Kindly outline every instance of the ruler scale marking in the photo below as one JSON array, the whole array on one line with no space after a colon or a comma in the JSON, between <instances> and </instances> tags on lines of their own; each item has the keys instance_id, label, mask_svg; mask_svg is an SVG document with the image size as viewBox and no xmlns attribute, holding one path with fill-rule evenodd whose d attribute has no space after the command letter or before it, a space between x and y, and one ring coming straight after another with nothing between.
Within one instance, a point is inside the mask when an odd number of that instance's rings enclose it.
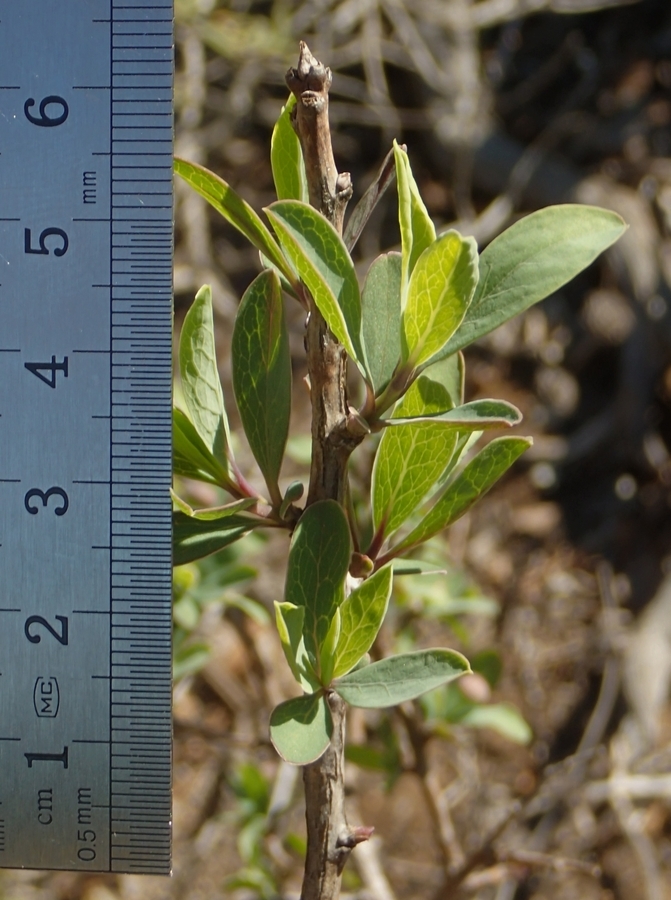
<instances>
[{"instance_id":1,"label":"ruler scale marking","mask_svg":"<svg viewBox=\"0 0 671 900\"><path fill-rule=\"evenodd\" d=\"M0 741L0 765L13 794L1 795L0 866L166 874L170 872L171 692L171 550L170 531L172 170L172 2L90 1L88 15L75 0L45 0L36 21L27 0L0 0L0 145L0 191L7 216L0 219L1 286L0 333L17 354L0 354L0 485L0 569L6 625L0 635L0 707L5 735ZM101 485L104 495L76 490L82 484ZM99 422L109 420L104 446Z\"/></svg>"}]
</instances>

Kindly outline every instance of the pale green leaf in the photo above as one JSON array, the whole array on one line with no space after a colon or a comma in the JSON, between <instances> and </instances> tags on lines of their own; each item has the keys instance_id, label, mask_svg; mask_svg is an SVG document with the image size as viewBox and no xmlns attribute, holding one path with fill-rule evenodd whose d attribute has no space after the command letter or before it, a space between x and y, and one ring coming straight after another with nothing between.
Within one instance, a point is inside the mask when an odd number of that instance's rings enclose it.
<instances>
[{"instance_id":1,"label":"pale green leaf","mask_svg":"<svg viewBox=\"0 0 671 900\"><path fill-rule=\"evenodd\" d=\"M313 297L314 301L330 329L362 371L365 371L365 358L361 334L362 324L361 301L357 278L352 261L342 239L324 216L310 206L299 201L283 200L272 204L266 211L283 249Z\"/></svg>"},{"instance_id":2,"label":"pale green leaf","mask_svg":"<svg viewBox=\"0 0 671 900\"><path fill-rule=\"evenodd\" d=\"M396 170L399 210L399 220L402 248L401 293L401 307L405 307L410 277L420 256L436 239L435 229L422 200L416 183L412 173L407 153L394 141L394 153Z\"/></svg>"},{"instance_id":3,"label":"pale green leaf","mask_svg":"<svg viewBox=\"0 0 671 900\"><path fill-rule=\"evenodd\" d=\"M464 469L448 486L421 522L407 537L391 550L390 554L396 555L429 539L454 522L470 508L476 500L489 490L502 475L532 443L531 438L517 437L501 437L490 442L466 465Z\"/></svg>"},{"instance_id":4,"label":"pale green leaf","mask_svg":"<svg viewBox=\"0 0 671 900\"><path fill-rule=\"evenodd\" d=\"M255 211L221 178L202 166L176 157L174 163L175 172L202 196L264 255L273 263L290 283L295 283L295 276L269 230Z\"/></svg>"},{"instance_id":5,"label":"pale green leaf","mask_svg":"<svg viewBox=\"0 0 671 900\"><path fill-rule=\"evenodd\" d=\"M442 350L461 323L472 298L478 279L478 262L477 247L473 237L464 238L455 231L447 231L423 252L417 262L410 278L407 301L402 318L402 348L404 360L408 360L411 366L418 367L430 361Z\"/></svg>"},{"instance_id":6,"label":"pale green leaf","mask_svg":"<svg viewBox=\"0 0 671 900\"><path fill-rule=\"evenodd\" d=\"M590 264L622 235L627 226L617 213L596 207L568 204L543 208L518 221L491 242L479 257L480 277L472 302L460 327L440 354L449 355L466 346L562 287Z\"/></svg>"},{"instance_id":7,"label":"pale green leaf","mask_svg":"<svg viewBox=\"0 0 671 900\"><path fill-rule=\"evenodd\" d=\"M322 682L326 685L330 683L333 677L336 658L336 652L341 634L341 618L340 607L336 607L333 615L326 635L320 647L320 673Z\"/></svg>"},{"instance_id":8,"label":"pale green leaf","mask_svg":"<svg viewBox=\"0 0 671 900\"><path fill-rule=\"evenodd\" d=\"M278 480L288 433L291 408L291 362L288 335L279 279L273 270L265 270L254 280L243 296L236 318L231 345L233 385L241 421L251 449L268 485L272 500L277 505L282 502Z\"/></svg>"},{"instance_id":9,"label":"pale green leaf","mask_svg":"<svg viewBox=\"0 0 671 900\"><path fill-rule=\"evenodd\" d=\"M181 410L173 408L173 474L226 487L231 484L227 471L206 446L193 424Z\"/></svg>"},{"instance_id":10,"label":"pale green leaf","mask_svg":"<svg viewBox=\"0 0 671 900\"><path fill-rule=\"evenodd\" d=\"M389 252L378 257L371 265L364 284L362 295L363 338L371 381L376 395L380 394L389 382L401 355L401 256L396 252Z\"/></svg>"},{"instance_id":11,"label":"pale green leaf","mask_svg":"<svg viewBox=\"0 0 671 900\"><path fill-rule=\"evenodd\" d=\"M307 651L319 667L320 649L326 638L335 610L344 600L344 584L350 561L352 548L349 527L345 514L339 504L330 499L312 504L304 511L294 532L289 554L285 590L285 600L297 606L305 607L304 635Z\"/></svg>"},{"instance_id":12,"label":"pale green leaf","mask_svg":"<svg viewBox=\"0 0 671 900\"><path fill-rule=\"evenodd\" d=\"M333 683L333 688L347 702L354 706L368 708L383 708L393 706L415 698L426 692L449 682L471 671L466 657L456 651L440 648L417 651L385 659L349 673Z\"/></svg>"},{"instance_id":13,"label":"pale green leaf","mask_svg":"<svg viewBox=\"0 0 671 900\"><path fill-rule=\"evenodd\" d=\"M333 728L331 713L323 693L316 693L290 699L275 707L270 718L270 735L273 745L280 756L287 762L297 765L306 765L317 760L325 751L329 745Z\"/></svg>"},{"instance_id":14,"label":"pale green leaf","mask_svg":"<svg viewBox=\"0 0 671 900\"><path fill-rule=\"evenodd\" d=\"M440 384L447 390L452 400L452 407L463 406L465 390L465 366L463 354L460 352L443 358L436 362L429 365L422 370L422 376Z\"/></svg>"},{"instance_id":15,"label":"pale green leaf","mask_svg":"<svg viewBox=\"0 0 671 900\"><path fill-rule=\"evenodd\" d=\"M309 691L315 690L319 684L306 653L303 635L305 612L305 607L285 602L281 603L275 602L276 622L282 646L285 656L294 676L304 690Z\"/></svg>"},{"instance_id":16,"label":"pale green leaf","mask_svg":"<svg viewBox=\"0 0 671 900\"><path fill-rule=\"evenodd\" d=\"M224 407L223 394L217 366L213 319L211 288L207 285L200 289L184 320L180 337L179 360L182 390L190 418L209 452L228 470L228 456L230 440L228 424Z\"/></svg>"},{"instance_id":17,"label":"pale green leaf","mask_svg":"<svg viewBox=\"0 0 671 900\"><path fill-rule=\"evenodd\" d=\"M200 509L194 509L180 497L171 489L171 495L174 505L179 512L183 513L189 517L204 521L213 521L227 518L244 512L257 504L257 498L244 498L222 506Z\"/></svg>"},{"instance_id":18,"label":"pale green leaf","mask_svg":"<svg viewBox=\"0 0 671 900\"><path fill-rule=\"evenodd\" d=\"M529 725L516 707L508 703L498 703L500 704L473 705L459 720L462 724L478 728L490 728L515 743L526 745L531 742L533 734Z\"/></svg>"},{"instance_id":19,"label":"pale green leaf","mask_svg":"<svg viewBox=\"0 0 671 900\"><path fill-rule=\"evenodd\" d=\"M340 640L338 644L333 677L338 678L352 670L370 649L379 631L386 613L391 592L393 577L392 566L388 565L380 569L350 593L340 608L341 620Z\"/></svg>"},{"instance_id":20,"label":"pale green leaf","mask_svg":"<svg viewBox=\"0 0 671 900\"><path fill-rule=\"evenodd\" d=\"M389 535L399 528L430 493L452 458L457 439L457 429L448 429L429 419L420 419L402 427L387 427L377 450L372 475L372 502L374 527ZM392 422L399 416L431 415L450 408L451 398L443 386L420 376L412 385L396 408Z\"/></svg>"},{"instance_id":21,"label":"pale green leaf","mask_svg":"<svg viewBox=\"0 0 671 900\"><path fill-rule=\"evenodd\" d=\"M470 402L454 409L442 413L422 415L412 415L396 414L389 420L382 420L387 427L396 427L415 423L430 422L446 426L463 431L481 430L502 427L511 427L518 424L523 420L520 412L513 404L500 400L483 399Z\"/></svg>"},{"instance_id":22,"label":"pale green leaf","mask_svg":"<svg viewBox=\"0 0 671 900\"><path fill-rule=\"evenodd\" d=\"M271 164L276 191L278 199L292 199L309 202L307 179L300 142L291 122L291 113L296 104L296 97L292 94L283 108L273 130L271 141Z\"/></svg>"},{"instance_id":23,"label":"pale green leaf","mask_svg":"<svg viewBox=\"0 0 671 900\"><path fill-rule=\"evenodd\" d=\"M233 515L220 521L205 521L193 518L177 511L173 516L173 565L181 565L204 557L221 549L238 540L262 522L254 523L251 519Z\"/></svg>"}]
</instances>

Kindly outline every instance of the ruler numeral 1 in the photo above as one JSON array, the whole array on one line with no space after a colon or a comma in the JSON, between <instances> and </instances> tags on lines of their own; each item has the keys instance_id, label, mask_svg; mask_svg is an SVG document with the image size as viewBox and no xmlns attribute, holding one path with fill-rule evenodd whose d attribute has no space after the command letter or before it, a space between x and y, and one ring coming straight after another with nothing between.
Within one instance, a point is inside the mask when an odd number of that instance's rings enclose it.
<instances>
[{"instance_id":1,"label":"ruler numeral 1","mask_svg":"<svg viewBox=\"0 0 671 900\"><path fill-rule=\"evenodd\" d=\"M61 754L35 753L25 753L24 755L27 760L28 767L32 769L33 762L46 762L50 761L55 762L59 762L63 764L64 769L68 769L68 748L66 745Z\"/></svg>"}]
</instances>

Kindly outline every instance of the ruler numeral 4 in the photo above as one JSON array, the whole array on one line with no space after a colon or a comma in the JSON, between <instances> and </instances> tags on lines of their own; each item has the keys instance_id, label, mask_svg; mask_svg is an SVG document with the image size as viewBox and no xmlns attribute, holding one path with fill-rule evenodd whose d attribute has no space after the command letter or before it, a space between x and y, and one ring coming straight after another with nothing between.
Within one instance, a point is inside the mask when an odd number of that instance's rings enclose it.
<instances>
[{"instance_id":1,"label":"ruler numeral 4","mask_svg":"<svg viewBox=\"0 0 671 900\"><path fill-rule=\"evenodd\" d=\"M57 362L55 355L52 355L51 362L24 363L25 368L35 375L42 381L48 385L54 390L57 385L57 373L62 372L64 377L68 378L68 357L64 356L63 361ZM49 375L44 374L47 371Z\"/></svg>"}]
</instances>

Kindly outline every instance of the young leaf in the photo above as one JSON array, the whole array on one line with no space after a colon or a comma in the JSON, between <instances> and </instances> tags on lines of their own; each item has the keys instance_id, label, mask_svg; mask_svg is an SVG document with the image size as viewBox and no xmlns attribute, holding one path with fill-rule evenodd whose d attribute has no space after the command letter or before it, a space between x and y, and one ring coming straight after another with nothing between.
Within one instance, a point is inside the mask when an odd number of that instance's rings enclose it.
<instances>
[{"instance_id":1,"label":"young leaf","mask_svg":"<svg viewBox=\"0 0 671 900\"><path fill-rule=\"evenodd\" d=\"M405 307L409 281L416 263L420 256L436 239L435 229L422 200L411 170L407 153L394 141L394 154L395 158L399 209L399 222L401 235L402 249L401 305Z\"/></svg>"},{"instance_id":2,"label":"young leaf","mask_svg":"<svg viewBox=\"0 0 671 900\"><path fill-rule=\"evenodd\" d=\"M307 508L301 517L294 533L289 553L285 590L285 600L297 606L305 607L304 635L307 651L317 662L320 657L320 648L325 640L335 611L344 599L344 583L351 556L351 541L349 527L345 514L339 504L331 500L325 500L313 504Z\"/></svg>"},{"instance_id":3,"label":"young leaf","mask_svg":"<svg viewBox=\"0 0 671 900\"><path fill-rule=\"evenodd\" d=\"M449 485L419 525L402 541L391 550L387 556L395 556L427 540L454 522L470 508L476 500L489 490L501 476L532 443L531 438L517 437L500 437L487 444Z\"/></svg>"},{"instance_id":4,"label":"young leaf","mask_svg":"<svg viewBox=\"0 0 671 900\"><path fill-rule=\"evenodd\" d=\"M401 354L401 255L396 252L389 252L378 257L371 265L367 274L362 293L362 310L363 338L370 375L375 394L379 395L390 381Z\"/></svg>"},{"instance_id":5,"label":"young leaf","mask_svg":"<svg viewBox=\"0 0 671 900\"><path fill-rule=\"evenodd\" d=\"M291 113L296 104L296 97L292 94L283 108L273 130L271 141L271 166L278 200L293 199L309 203L306 171L299 139L291 123Z\"/></svg>"},{"instance_id":6,"label":"young leaf","mask_svg":"<svg viewBox=\"0 0 671 900\"><path fill-rule=\"evenodd\" d=\"M175 474L226 487L232 484L225 468L212 454L208 449L192 423L181 410L173 408L173 470Z\"/></svg>"},{"instance_id":7,"label":"young leaf","mask_svg":"<svg viewBox=\"0 0 671 900\"><path fill-rule=\"evenodd\" d=\"M288 333L285 318L279 278L273 270L266 270L255 279L245 293L239 306L232 338L232 365L233 385L240 416L250 447L267 483L271 497L276 505L282 503L278 480L288 433L291 408L291 364Z\"/></svg>"},{"instance_id":8,"label":"young leaf","mask_svg":"<svg viewBox=\"0 0 671 900\"><path fill-rule=\"evenodd\" d=\"M340 639L337 648L333 677L338 678L350 671L365 655L370 649L379 631L386 613L391 592L393 579L392 566L388 565L380 569L353 591L346 599L340 608L341 620Z\"/></svg>"},{"instance_id":9,"label":"young leaf","mask_svg":"<svg viewBox=\"0 0 671 900\"><path fill-rule=\"evenodd\" d=\"M201 166L176 157L174 163L174 170L179 175L204 198L263 254L273 263L291 284L295 283L295 276L279 248L271 233L257 214L223 179Z\"/></svg>"},{"instance_id":10,"label":"young leaf","mask_svg":"<svg viewBox=\"0 0 671 900\"><path fill-rule=\"evenodd\" d=\"M257 524L253 520L236 515L217 521L205 521L193 518L177 511L173 516L173 565L183 565L211 554L233 543L251 531Z\"/></svg>"},{"instance_id":11,"label":"young leaf","mask_svg":"<svg viewBox=\"0 0 671 900\"><path fill-rule=\"evenodd\" d=\"M217 366L214 333L211 288L206 285L200 289L184 320L180 339L179 360L183 393L191 420L208 451L228 470L228 454L230 438L221 385Z\"/></svg>"},{"instance_id":12,"label":"young leaf","mask_svg":"<svg viewBox=\"0 0 671 900\"><path fill-rule=\"evenodd\" d=\"M543 208L518 221L491 242L479 257L480 277L473 299L461 325L439 355L446 356L466 346L557 290L573 278L622 235L628 226L616 213L597 207L568 204Z\"/></svg>"},{"instance_id":13,"label":"young leaf","mask_svg":"<svg viewBox=\"0 0 671 900\"><path fill-rule=\"evenodd\" d=\"M471 671L467 659L456 651L437 648L428 650L422 650L387 658L347 674L333 683L333 688L347 702L354 706L368 708L385 708L413 699L430 690L447 683Z\"/></svg>"},{"instance_id":14,"label":"young leaf","mask_svg":"<svg viewBox=\"0 0 671 900\"><path fill-rule=\"evenodd\" d=\"M457 429L448 429L428 417L400 427L387 428L380 442L375 459L372 476L372 506L375 531L383 527L385 536L391 534L400 527L432 490L452 457L457 439ZM421 376L412 385L396 408L392 422L396 422L396 417L430 416L450 408L451 398L444 387Z\"/></svg>"},{"instance_id":15,"label":"young leaf","mask_svg":"<svg viewBox=\"0 0 671 900\"><path fill-rule=\"evenodd\" d=\"M276 622L282 646L285 656L294 676L304 690L311 692L319 687L319 682L307 657L303 636L303 632L305 613L305 607L285 602L281 603L275 602Z\"/></svg>"},{"instance_id":16,"label":"young leaf","mask_svg":"<svg viewBox=\"0 0 671 900\"><path fill-rule=\"evenodd\" d=\"M351 213L343 234L343 240L347 248L351 253L372 213L382 196L395 178L395 161L394 152L392 148L388 153L384 160L376 177Z\"/></svg>"},{"instance_id":17,"label":"young leaf","mask_svg":"<svg viewBox=\"0 0 671 900\"><path fill-rule=\"evenodd\" d=\"M402 347L404 360L408 360L412 366L418 367L428 362L442 350L459 326L471 301L478 279L478 266L477 247L473 238L464 238L455 231L447 231L423 252L413 270L408 287L407 301L402 318Z\"/></svg>"},{"instance_id":18,"label":"young leaf","mask_svg":"<svg viewBox=\"0 0 671 900\"><path fill-rule=\"evenodd\" d=\"M295 765L306 765L317 760L326 750L330 742L333 727L331 713L323 693L315 693L293 698L280 704L274 708L270 718L270 735L273 745L280 756L286 761Z\"/></svg>"},{"instance_id":19,"label":"young leaf","mask_svg":"<svg viewBox=\"0 0 671 900\"><path fill-rule=\"evenodd\" d=\"M286 200L273 203L266 211L283 249L308 288L319 310L333 333L362 371L365 372L365 358L361 334L361 301L357 278L351 258L341 238L327 219L309 205L296 201Z\"/></svg>"}]
</instances>

